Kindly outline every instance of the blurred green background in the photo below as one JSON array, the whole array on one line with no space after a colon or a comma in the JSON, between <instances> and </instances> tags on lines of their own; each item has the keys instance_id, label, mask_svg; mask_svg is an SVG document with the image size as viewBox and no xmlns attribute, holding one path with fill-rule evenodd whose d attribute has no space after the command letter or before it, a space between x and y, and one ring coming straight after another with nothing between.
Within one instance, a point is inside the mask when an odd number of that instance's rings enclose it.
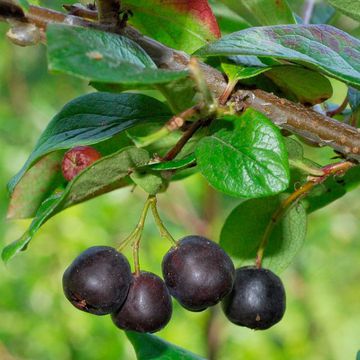
<instances>
[{"instance_id":1,"label":"blurred green background","mask_svg":"<svg viewBox=\"0 0 360 360\"><path fill-rule=\"evenodd\" d=\"M158 336L206 357L209 342L219 346L218 359L306 359L310 360L325 359L333 360L354 359L360 346L360 268L359 264L360 246L360 189L357 189L326 208L310 215L306 244L293 263L281 276L287 291L287 309L284 319L269 331L256 332L230 324L217 308L200 313L187 312L175 303L172 321ZM114 327L109 317L97 317L75 310L63 296L61 280L64 269L82 251L92 245L115 245L131 231L137 222L146 195L139 190L131 193L129 189L123 189L69 209L49 221L36 236L28 251L15 258L6 266L0 263L0 359L58 360L81 359L135 359L135 355L123 332ZM47 73L45 47L18 48L5 39L6 24L0 23L0 246L17 239L27 227L28 221L5 222L8 199L6 183L22 166L41 132L52 117L66 102L79 95L93 90L78 79ZM204 233L217 240L222 223L238 200L221 196L210 190L199 175L171 185L167 193L159 197L160 213L176 239L191 233ZM160 238L150 217L146 227L142 244L141 263L143 268L159 274L162 257L169 247L168 243ZM334 100L340 102L345 94L345 87L336 82Z\"/></svg>"}]
</instances>

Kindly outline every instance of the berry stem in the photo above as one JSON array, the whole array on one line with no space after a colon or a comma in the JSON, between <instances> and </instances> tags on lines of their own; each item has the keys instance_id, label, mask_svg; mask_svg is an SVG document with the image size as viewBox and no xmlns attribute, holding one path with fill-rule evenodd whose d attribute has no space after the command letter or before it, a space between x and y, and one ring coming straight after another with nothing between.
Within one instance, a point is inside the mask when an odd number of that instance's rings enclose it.
<instances>
[{"instance_id":1,"label":"berry stem","mask_svg":"<svg viewBox=\"0 0 360 360\"><path fill-rule=\"evenodd\" d=\"M162 237L166 238L176 247L177 243L165 226L162 221L158 212L157 207L157 200L156 196L152 196L151 204L151 208L155 222L158 228L159 232L161 236Z\"/></svg>"},{"instance_id":2,"label":"berry stem","mask_svg":"<svg viewBox=\"0 0 360 360\"><path fill-rule=\"evenodd\" d=\"M139 248L142 235L146 218L153 196L150 195L146 201L143 208L139 221L132 233L126 238L121 242L117 250L120 252L133 240L132 248L133 246L133 255L135 272L136 276L140 274L139 251Z\"/></svg>"},{"instance_id":3,"label":"berry stem","mask_svg":"<svg viewBox=\"0 0 360 360\"><path fill-rule=\"evenodd\" d=\"M310 177L308 181L298 189L281 202L279 206L272 215L270 220L266 228L258 249L255 263L257 268L261 268L264 254L267 244L274 228L279 221L286 213L290 208L302 198L308 194L315 186L324 182L329 176L343 174L348 170L356 164L349 161L343 161L336 163L327 165L321 168L323 175L315 177Z\"/></svg>"}]
</instances>

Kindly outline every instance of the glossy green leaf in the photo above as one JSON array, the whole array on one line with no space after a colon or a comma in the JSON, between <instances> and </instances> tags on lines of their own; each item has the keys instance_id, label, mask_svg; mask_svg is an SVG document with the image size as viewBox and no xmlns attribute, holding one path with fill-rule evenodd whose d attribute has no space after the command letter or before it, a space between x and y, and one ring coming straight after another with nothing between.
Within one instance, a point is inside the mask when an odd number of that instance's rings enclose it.
<instances>
[{"instance_id":1,"label":"glossy green leaf","mask_svg":"<svg viewBox=\"0 0 360 360\"><path fill-rule=\"evenodd\" d=\"M327 25L290 25L286 26L276 26L252 28L243 30L223 37L223 38L204 47L197 51L197 55L204 56L224 56L251 55L277 58L301 64L310 68L318 70L328 75L353 85L355 87L360 87L360 41L344 32L334 27Z\"/></svg>"},{"instance_id":2,"label":"glossy green leaf","mask_svg":"<svg viewBox=\"0 0 360 360\"><path fill-rule=\"evenodd\" d=\"M360 2L356 0L329 0L329 3L341 12L354 19L358 21L360 21Z\"/></svg>"},{"instance_id":3,"label":"glossy green leaf","mask_svg":"<svg viewBox=\"0 0 360 360\"><path fill-rule=\"evenodd\" d=\"M220 241L220 245L232 256L240 260L240 263L247 262L255 262L256 253L266 228L275 210L279 207L280 202L287 196L283 195L269 198L259 199L253 199L243 202L234 209L226 220L221 232ZM265 268L269 268L276 272L282 271L289 265L304 243L306 234L307 218L305 209L301 203L298 203L286 213L273 230L264 254L263 265Z\"/></svg>"},{"instance_id":4,"label":"glossy green leaf","mask_svg":"<svg viewBox=\"0 0 360 360\"><path fill-rule=\"evenodd\" d=\"M220 37L220 32L215 17L207 0L169 0L165 1L159 0L122 0L123 6L132 10L134 15L130 18L129 23L133 25L143 33L155 39L168 46L191 53L208 42Z\"/></svg>"},{"instance_id":5,"label":"glossy green leaf","mask_svg":"<svg viewBox=\"0 0 360 360\"><path fill-rule=\"evenodd\" d=\"M158 69L152 60L142 48L130 39L119 35L87 28L76 27L59 24L50 24L47 30L47 42L49 69L55 71L66 73L89 81L117 84L121 84L133 87L137 85L164 83L187 76L187 71L173 71Z\"/></svg>"},{"instance_id":6,"label":"glossy green leaf","mask_svg":"<svg viewBox=\"0 0 360 360\"><path fill-rule=\"evenodd\" d=\"M39 208L37 213L29 228L21 238L4 248L2 256L3 260L7 261L17 254L19 251L24 250L39 228L49 219L57 213L64 209L74 205L127 185L126 178L130 172L138 168L146 165L150 159L148 152L144 150L133 147L128 147L106 157L102 158L89 167L85 169L74 178L67 186L64 191L56 194L45 200Z\"/></svg>"},{"instance_id":7,"label":"glossy green leaf","mask_svg":"<svg viewBox=\"0 0 360 360\"><path fill-rule=\"evenodd\" d=\"M266 25L296 24L296 21L292 12L286 0L223 0L223 3L246 20L253 26Z\"/></svg>"},{"instance_id":8,"label":"glossy green leaf","mask_svg":"<svg viewBox=\"0 0 360 360\"><path fill-rule=\"evenodd\" d=\"M158 337L150 334L145 334L134 332L127 331L126 334L133 346L138 360L206 360L188 351L170 343L165 341Z\"/></svg>"},{"instance_id":9,"label":"glossy green leaf","mask_svg":"<svg viewBox=\"0 0 360 360\"><path fill-rule=\"evenodd\" d=\"M173 170L177 170L188 167L195 164L196 162L195 156L193 153L189 155L182 159L177 159L169 161L156 163L150 165L150 168L157 171Z\"/></svg>"},{"instance_id":10,"label":"glossy green leaf","mask_svg":"<svg viewBox=\"0 0 360 360\"><path fill-rule=\"evenodd\" d=\"M285 190L289 182L289 171L287 153L279 130L262 114L252 109L249 109L240 117L234 115L225 117L234 122L234 131L224 129L200 140L196 148L195 155L199 169L203 175L214 188L227 194L234 196L251 198L269 196Z\"/></svg>"},{"instance_id":11,"label":"glossy green leaf","mask_svg":"<svg viewBox=\"0 0 360 360\"><path fill-rule=\"evenodd\" d=\"M68 103L51 121L39 139L33 151L23 167L20 171L9 183L9 189L12 193L15 187L26 171L37 161L43 156L56 150L70 148L77 145L87 145L96 143L110 138L116 134L141 123L156 121L166 121L171 115L169 108L158 100L141 94L126 94L92 93L77 98Z\"/></svg>"},{"instance_id":12,"label":"glossy green leaf","mask_svg":"<svg viewBox=\"0 0 360 360\"><path fill-rule=\"evenodd\" d=\"M323 102L332 96L333 92L331 83L326 77L315 71L296 66L280 66L273 68L264 75L269 78L283 91L290 100L311 106Z\"/></svg>"},{"instance_id":13,"label":"glossy green leaf","mask_svg":"<svg viewBox=\"0 0 360 360\"><path fill-rule=\"evenodd\" d=\"M238 65L233 63L222 63L221 66L222 69L227 76L230 82L238 81L238 80L250 78L258 75L269 70L271 68L269 67L256 67L250 66L250 67Z\"/></svg>"}]
</instances>

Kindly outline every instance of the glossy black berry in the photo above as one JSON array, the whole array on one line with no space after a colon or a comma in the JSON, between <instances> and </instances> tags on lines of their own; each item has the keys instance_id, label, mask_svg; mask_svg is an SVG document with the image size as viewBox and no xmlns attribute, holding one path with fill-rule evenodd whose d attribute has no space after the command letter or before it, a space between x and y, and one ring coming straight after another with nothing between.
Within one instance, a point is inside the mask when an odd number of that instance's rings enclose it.
<instances>
[{"instance_id":1,"label":"glossy black berry","mask_svg":"<svg viewBox=\"0 0 360 360\"><path fill-rule=\"evenodd\" d=\"M233 323L253 329L265 329L269 328L280 321L284 314L286 306L286 299L284 287L279 277L269 270L261 268L251 267L241 267L236 270L236 274L234 286L232 291L222 302L224 312L228 319Z\"/></svg>"},{"instance_id":2,"label":"glossy black berry","mask_svg":"<svg viewBox=\"0 0 360 360\"><path fill-rule=\"evenodd\" d=\"M116 326L124 330L128 330L140 332L156 332L163 328L170 320L172 313L172 306L171 297L162 279L153 273L147 272L141 272L140 275L134 275L127 298L124 304L116 313L112 314L112 320Z\"/></svg>"},{"instance_id":3,"label":"glossy black berry","mask_svg":"<svg viewBox=\"0 0 360 360\"><path fill-rule=\"evenodd\" d=\"M172 296L174 296L182 306L191 311L200 311L216 304L226 295L231 291L233 284L235 273L234 266L230 258L219 245L201 236L187 236L179 241L177 247L171 248L165 256L162 262L162 269L165 282Z\"/></svg>"},{"instance_id":4,"label":"glossy black berry","mask_svg":"<svg viewBox=\"0 0 360 360\"><path fill-rule=\"evenodd\" d=\"M75 307L83 311L98 315L102 315L111 313L117 310L124 302L128 292L132 278L130 267L126 258L112 247L102 246L95 246L89 248L79 255L66 270L63 276L63 289L66 297Z\"/></svg>"}]
</instances>

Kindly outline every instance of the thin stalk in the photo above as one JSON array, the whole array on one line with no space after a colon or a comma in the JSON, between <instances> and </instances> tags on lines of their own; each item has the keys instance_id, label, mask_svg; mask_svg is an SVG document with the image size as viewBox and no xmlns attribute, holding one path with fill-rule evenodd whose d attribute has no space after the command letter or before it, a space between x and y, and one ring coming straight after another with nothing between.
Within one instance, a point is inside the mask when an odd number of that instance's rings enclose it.
<instances>
[{"instance_id":1,"label":"thin stalk","mask_svg":"<svg viewBox=\"0 0 360 360\"><path fill-rule=\"evenodd\" d=\"M189 129L185 132L172 149L170 149L163 159L165 161L169 161L174 159L180 152L186 144L200 127L204 124L204 120L200 119L192 123L192 124Z\"/></svg>"},{"instance_id":2,"label":"thin stalk","mask_svg":"<svg viewBox=\"0 0 360 360\"><path fill-rule=\"evenodd\" d=\"M322 168L323 175L318 177L314 177L312 178L302 186L285 199L279 206L273 214L266 228L258 249L256 257L256 266L261 269L264 253L270 237L274 228L278 222L292 206L305 196L317 185L322 183L329 177L333 175L343 174L348 170L356 164L346 161L328 165Z\"/></svg>"},{"instance_id":3,"label":"thin stalk","mask_svg":"<svg viewBox=\"0 0 360 360\"><path fill-rule=\"evenodd\" d=\"M133 253L135 273L136 275L140 274L139 251L140 242L144 227L146 218L153 196L149 196L144 205L139 221L137 225L131 234L120 243L117 250L120 252L133 240Z\"/></svg>"},{"instance_id":4,"label":"thin stalk","mask_svg":"<svg viewBox=\"0 0 360 360\"><path fill-rule=\"evenodd\" d=\"M154 219L159 231L161 237L163 237L167 239L171 242L173 246L177 247L177 243L176 241L172 236L163 223L159 215L157 208L157 198L153 195L151 202L151 208Z\"/></svg>"}]
</instances>

